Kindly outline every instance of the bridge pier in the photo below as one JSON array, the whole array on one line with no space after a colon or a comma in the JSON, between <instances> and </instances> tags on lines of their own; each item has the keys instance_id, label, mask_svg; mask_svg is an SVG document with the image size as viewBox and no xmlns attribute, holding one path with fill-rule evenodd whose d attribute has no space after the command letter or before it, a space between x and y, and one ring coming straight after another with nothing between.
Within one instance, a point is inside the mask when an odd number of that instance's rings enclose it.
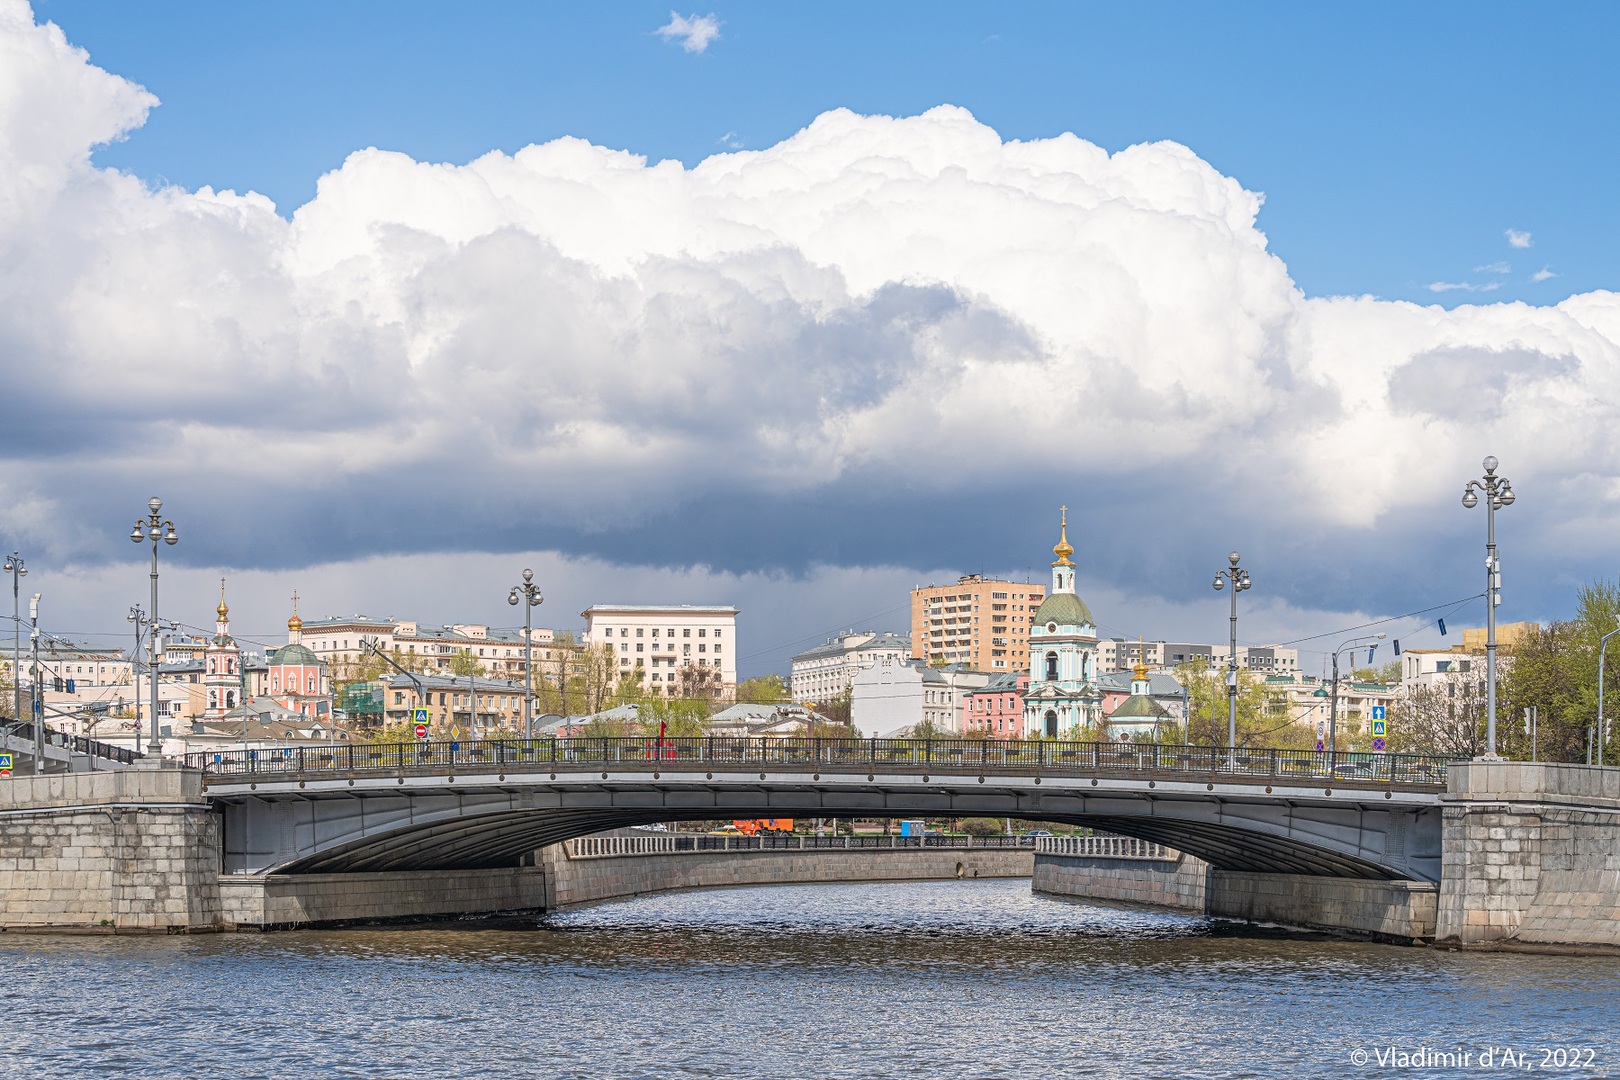
<instances>
[{"instance_id":1,"label":"bridge pier","mask_svg":"<svg viewBox=\"0 0 1620 1080\"><path fill-rule=\"evenodd\" d=\"M1620 948L1620 769L1574 765L1476 762L1452 767L1443 803L1442 874L1436 939L1441 943L1474 948L1584 945Z\"/></svg>"},{"instance_id":2,"label":"bridge pier","mask_svg":"<svg viewBox=\"0 0 1620 1080\"><path fill-rule=\"evenodd\" d=\"M217 930L221 920L216 880L220 865L219 819L202 793L201 777L196 771L137 766L116 771L68 772L0 781L0 929L116 933L178 933Z\"/></svg>"}]
</instances>

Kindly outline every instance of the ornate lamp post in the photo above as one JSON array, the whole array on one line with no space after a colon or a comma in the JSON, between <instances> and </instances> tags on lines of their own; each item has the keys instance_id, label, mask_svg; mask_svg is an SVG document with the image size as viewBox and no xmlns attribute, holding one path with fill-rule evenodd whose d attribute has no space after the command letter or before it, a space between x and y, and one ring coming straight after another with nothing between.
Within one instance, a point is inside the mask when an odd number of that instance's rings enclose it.
<instances>
[{"instance_id":1,"label":"ornate lamp post","mask_svg":"<svg viewBox=\"0 0 1620 1080\"><path fill-rule=\"evenodd\" d=\"M1501 583L1500 564L1495 540L1494 519L1495 510L1513 504L1515 496L1507 479L1496 475L1499 460L1492 455L1483 459L1484 478L1467 482L1462 502L1465 507L1472 508L1479 503L1479 492L1486 496L1487 516L1487 745L1486 758L1497 758L1496 727L1496 695L1497 687L1496 660L1495 611L1501 600L1500 587Z\"/></svg>"},{"instance_id":2,"label":"ornate lamp post","mask_svg":"<svg viewBox=\"0 0 1620 1080\"><path fill-rule=\"evenodd\" d=\"M14 634L12 676L14 692L14 707L13 720L14 724L20 724L22 720L21 708L20 629L19 578L28 574L23 560L18 553L14 552L4 561L4 572L13 576L14 618Z\"/></svg>"},{"instance_id":3,"label":"ornate lamp post","mask_svg":"<svg viewBox=\"0 0 1620 1080\"><path fill-rule=\"evenodd\" d=\"M522 571L523 583L511 589L507 602L512 605L523 604L525 617L524 630L524 655L525 677L524 712L524 731L526 740L533 738L533 718L532 639L532 609L544 602L541 590L533 584L533 571L527 568Z\"/></svg>"},{"instance_id":4,"label":"ornate lamp post","mask_svg":"<svg viewBox=\"0 0 1620 1080\"><path fill-rule=\"evenodd\" d=\"M148 643L151 696L150 733L148 752L155 752L159 744L157 621L158 573L158 544L160 540L171 546L177 543L178 539L174 523L161 517L162 500L154 496L148 502L149 516L137 519L130 535L131 541L138 544L147 539L151 544L150 596L149 623L150 631Z\"/></svg>"},{"instance_id":5,"label":"ornate lamp post","mask_svg":"<svg viewBox=\"0 0 1620 1080\"><path fill-rule=\"evenodd\" d=\"M1238 683L1236 650L1237 646L1237 597L1240 592L1249 589L1252 584L1248 571L1239 567L1240 554L1234 551L1229 554L1229 567L1218 570L1213 583L1214 590L1222 591L1230 580L1231 586L1230 642L1227 688L1229 703L1229 746L1236 746L1236 707Z\"/></svg>"}]
</instances>

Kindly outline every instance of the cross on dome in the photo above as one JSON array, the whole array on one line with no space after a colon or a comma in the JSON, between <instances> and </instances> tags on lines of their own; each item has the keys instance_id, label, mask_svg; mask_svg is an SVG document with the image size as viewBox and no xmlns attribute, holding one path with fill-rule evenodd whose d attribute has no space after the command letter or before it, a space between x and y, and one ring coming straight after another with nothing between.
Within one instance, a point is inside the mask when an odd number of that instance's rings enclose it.
<instances>
[{"instance_id":1,"label":"cross on dome","mask_svg":"<svg viewBox=\"0 0 1620 1080\"><path fill-rule=\"evenodd\" d=\"M1074 551L1073 546L1068 542L1066 534L1066 517L1067 505L1060 507L1061 516L1060 535L1060 540L1053 550L1058 559L1052 565L1057 566L1072 566L1073 564L1070 558Z\"/></svg>"}]
</instances>

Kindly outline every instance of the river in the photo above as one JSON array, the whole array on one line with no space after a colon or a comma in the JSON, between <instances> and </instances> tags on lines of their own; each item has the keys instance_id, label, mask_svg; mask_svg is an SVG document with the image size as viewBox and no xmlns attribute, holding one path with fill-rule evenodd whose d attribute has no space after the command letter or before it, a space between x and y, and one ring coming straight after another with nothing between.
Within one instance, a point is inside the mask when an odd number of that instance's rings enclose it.
<instances>
[{"instance_id":1,"label":"river","mask_svg":"<svg viewBox=\"0 0 1620 1080\"><path fill-rule=\"evenodd\" d=\"M883 1077L1271 1077L1620 1075L1620 959L1462 953L1256 932L1215 920L1031 896L1027 879L748 888L667 894L547 916L357 930L151 938L0 935L0 1074L35 1078L99 1076L310 1077L772 1077L825 1079ZM1504 1066L1501 1047L1526 1055ZM1450 1053L1457 1062L1411 1055Z\"/></svg>"}]
</instances>

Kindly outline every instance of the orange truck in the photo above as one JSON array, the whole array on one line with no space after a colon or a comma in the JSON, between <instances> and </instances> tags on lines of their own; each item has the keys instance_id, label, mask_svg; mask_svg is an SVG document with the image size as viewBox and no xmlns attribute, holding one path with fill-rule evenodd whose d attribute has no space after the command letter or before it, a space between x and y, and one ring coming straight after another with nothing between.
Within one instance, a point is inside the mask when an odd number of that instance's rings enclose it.
<instances>
[{"instance_id":1,"label":"orange truck","mask_svg":"<svg viewBox=\"0 0 1620 1080\"><path fill-rule=\"evenodd\" d=\"M791 833L794 827L794 819L756 819L754 820L735 820L732 824L742 833L749 836L754 836L762 832L780 832Z\"/></svg>"}]
</instances>

